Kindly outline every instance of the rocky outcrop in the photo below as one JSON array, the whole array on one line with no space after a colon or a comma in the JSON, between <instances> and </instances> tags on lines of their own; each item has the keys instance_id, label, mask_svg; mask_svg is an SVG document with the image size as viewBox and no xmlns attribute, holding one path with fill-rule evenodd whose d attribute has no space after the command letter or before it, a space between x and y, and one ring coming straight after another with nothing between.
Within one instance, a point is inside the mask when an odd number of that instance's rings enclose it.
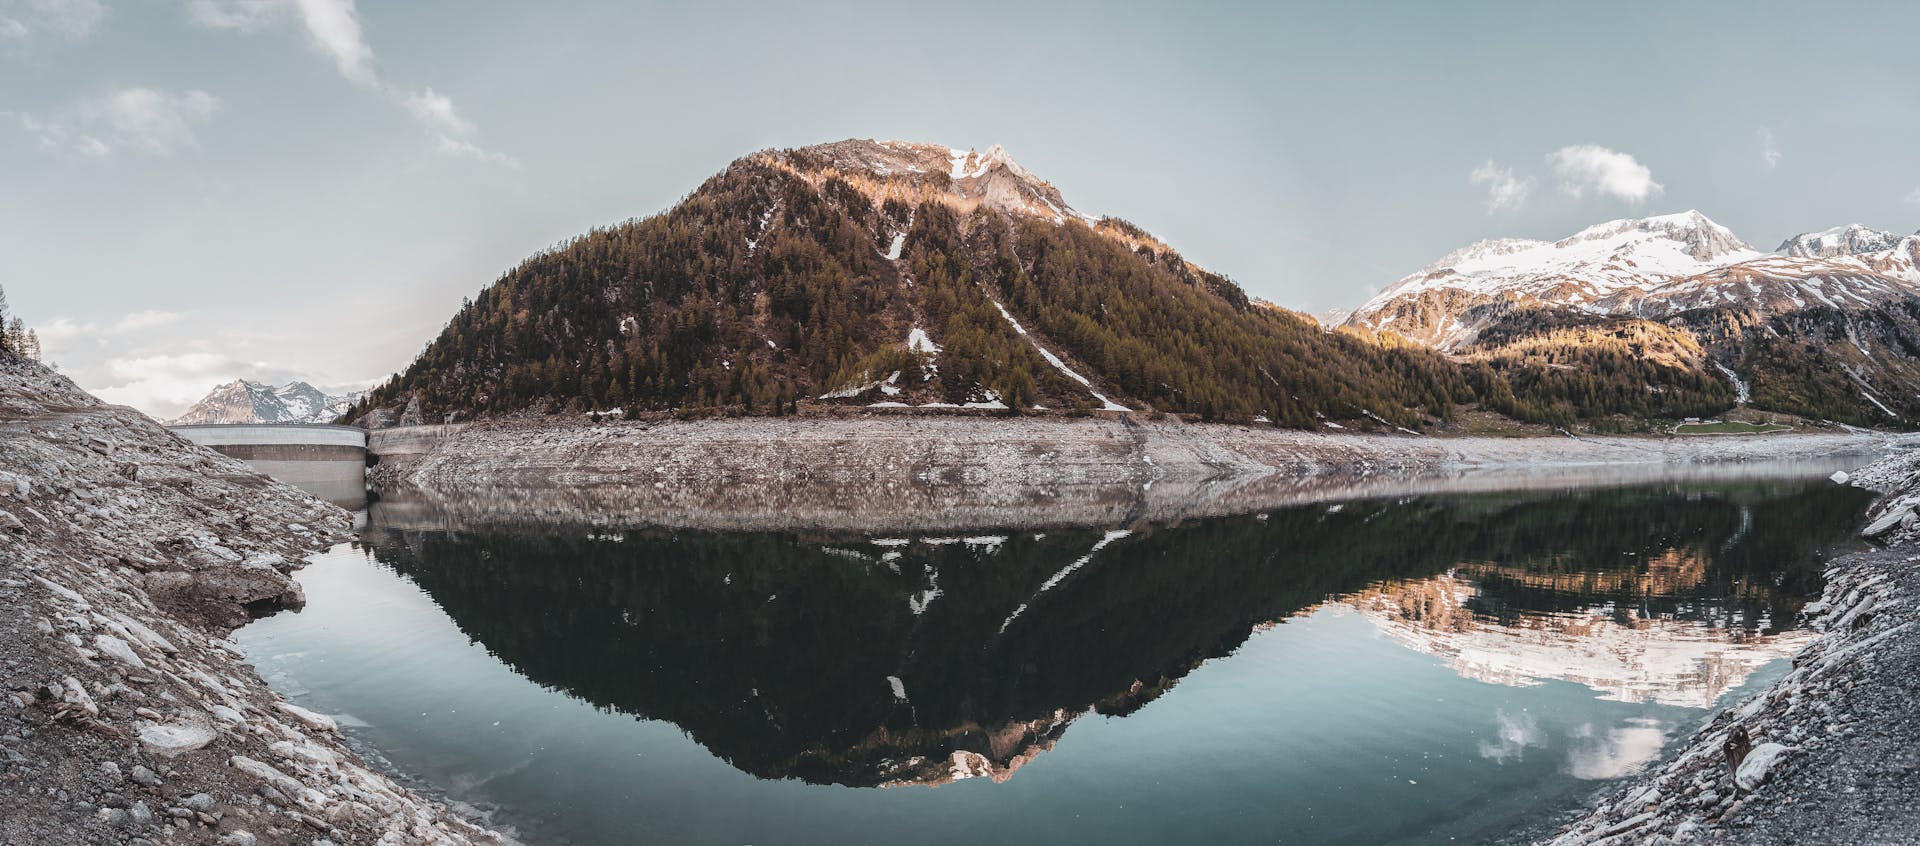
<instances>
[{"instance_id":1,"label":"rocky outcrop","mask_svg":"<svg viewBox=\"0 0 1920 846\"><path fill-rule=\"evenodd\" d=\"M302 604L300 588L288 575L308 554L349 537L350 515L179 438L129 408L105 405L45 368L15 359L0 359L0 844L191 843L299 843L462 844L500 841L361 763L331 719L285 703L259 679L224 635L255 616Z\"/></svg>"},{"instance_id":2,"label":"rocky outcrop","mask_svg":"<svg viewBox=\"0 0 1920 846\"><path fill-rule=\"evenodd\" d=\"M1748 844L1909 844L1920 827L1920 614L1920 522L1908 516L1920 498L1920 453L1908 452L1841 478L1885 493L1867 529L1891 546L1839 557L1828 566L1824 597L1804 611L1818 636L1793 658L1793 669L1772 686L1713 716L1669 761L1606 797L1597 807L1546 841L1558 846L1677 843Z\"/></svg>"}]
</instances>

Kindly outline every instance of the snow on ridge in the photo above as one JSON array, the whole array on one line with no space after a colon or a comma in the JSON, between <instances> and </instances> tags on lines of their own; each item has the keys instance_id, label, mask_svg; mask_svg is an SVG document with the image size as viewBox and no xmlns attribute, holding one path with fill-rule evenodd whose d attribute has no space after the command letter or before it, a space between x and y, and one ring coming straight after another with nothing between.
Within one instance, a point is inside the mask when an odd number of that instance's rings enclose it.
<instances>
[{"instance_id":1,"label":"snow on ridge","mask_svg":"<svg viewBox=\"0 0 1920 846\"><path fill-rule=\"evenodd\" d=\"M1542 300L1547 304L1599 313L1641 313L1641 303L1651 296L1670 301L1716 297L1725 303L1776 295L1750 286L1743 292L1727 283L1772 279L1796 288L1806 288L1805 280L1822 276L1844 280L1842 297L1867 303L1860 293L1894 293L1889 281L1907 289L1920 284L1920 272L1915 260L1920 238L1899 238L1856 224L1787 239L1778 253L1762 253L1695 210L1682 213L1604 222L1554 242L1519 239L1486 239L1456 251L1385 288L1355 311L1349 322L1386 328L1379 314L1395 301L1433 291L1460 291L1471 297L1525 296ZM1817 287L1805 292L1817 299L1826 297Z\"/></svg>"},{"instance_id":2,"label":"snow on ridge","mask_svg":"<svg viewBox=\"0 0 1920 846\"><path fill-rule=\"evenodd\" d=\"M1027 340L1039 354L1061 373L1087 387L1091 395L1102 403L1102 410L1119 411L1129 411L1127 407L1116 403L1093 388L1089 380L1069 367L1057 356L1043 347L1008 311L998 300L989 299L1017 333Z\"/></svg>"}]
</instances>

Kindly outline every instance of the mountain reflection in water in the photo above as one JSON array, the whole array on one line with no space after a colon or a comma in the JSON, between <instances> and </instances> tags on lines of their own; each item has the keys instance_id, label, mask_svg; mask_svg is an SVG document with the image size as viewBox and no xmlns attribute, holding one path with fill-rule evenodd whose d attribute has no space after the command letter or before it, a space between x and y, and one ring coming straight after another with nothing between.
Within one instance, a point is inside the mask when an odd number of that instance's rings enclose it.
<instances>
[{"instance_id":1,"label":"mountain reflection in water","mask_svg":"<svg viewBox=\"0 0 1920 846\"><path fill-rule=\"evenodd\" d=\"M1790 626L1803 602L1819 592L1820 564L1849 534L1869 495L1819 482L1756 482L1708 487L1656 486L1571 492L1424 497L1296 507L1260 515L1118 531L1072 529L956 537L849 537L556 527L502 529L440 525L407 507L400 526L374 504L363 543L375 558L425 589L466 635L530 680L617 712L672 722L729 764L759 777L849 785L938 784L976 775L1001 780L1047 749L1085 712L1124 716L1165 694L1202 661L1230 653L1258 628L1331 602L1358 610L1403 644L1438 656L1464 676L1508 685L1567 678L1619 699L1706 707L1761 664L1798 647Z\"/></svg>"}]
</instances>

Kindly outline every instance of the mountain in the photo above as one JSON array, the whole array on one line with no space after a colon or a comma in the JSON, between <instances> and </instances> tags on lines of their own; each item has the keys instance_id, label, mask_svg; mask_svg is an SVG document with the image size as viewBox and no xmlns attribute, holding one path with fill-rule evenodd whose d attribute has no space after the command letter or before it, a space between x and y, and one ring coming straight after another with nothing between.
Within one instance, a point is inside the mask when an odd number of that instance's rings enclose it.
<instances>
[{"instance_id":1,"label":"mountain","mask_svg":"<svg viewBox=\"0 0 1920 846\"><path fill-rule=\"evenodd\" d=\"M1466 374L1441 356L1395 339L1326 330L1304 315L1255 303L1231 280L1188 261L1166 244L1123 219L1086 215L997 146L983 152L910 142L851 140L741 157L663 214L599 229L524 261L466 303L412 364L348 412L369 425L548 412L784 414L827 406L961 406L1029 414L1120 409L1190 413L1211 419L1312 427L1336 422L1414 427L1446 417L1476 394Z\"/></svg>"},{"instance_id":2,"label":"mountain","mask_svg":"<svg viewBox=\"0 0 1920 846\"><path fill-rule=\"evenodd\" d=\"M1920 415L1920 235L1902 238L1856 225L1788 238L1774 255L1761 253L1695 210L1679 214L1607 222L1554 242L1513 239L1483 241L1457 251L1390 286L1354 312L1346 325L1396 333L1447 353L1500 366L1525 361L1594 370L1596 347L1613 347L1615 367L1630 357L1721 380L1737 401L1766 409L1869 425L1902 424Z\"/></svg>"},{"instance_id":3,"label":"mountain","mask_svg":"<svg viewBox=\"0 0 1920 846\"><path fill-rule=\"evenodd\" d=\"M1789 238L1776 248L1774 252L1787 256L1805 258L1821 258L1856 255L1892 250L1901 237L1888 232L1872 229L1858 223L1813 233L1806 233Z\"/></svg>"},{"instance_id":4,"label":"mountain","mask_svg":"<svg viewBox=\"0 0 1920 846\"><path fill-rule=\"evenodd\" d=\"M336 419L359 398L362 394L329 395L307 383L296 381L277 387L258 382L235 380L216 387L184 413L167 422L172 425L204 423L326 423Z\"/></svg>"}]
</instances>

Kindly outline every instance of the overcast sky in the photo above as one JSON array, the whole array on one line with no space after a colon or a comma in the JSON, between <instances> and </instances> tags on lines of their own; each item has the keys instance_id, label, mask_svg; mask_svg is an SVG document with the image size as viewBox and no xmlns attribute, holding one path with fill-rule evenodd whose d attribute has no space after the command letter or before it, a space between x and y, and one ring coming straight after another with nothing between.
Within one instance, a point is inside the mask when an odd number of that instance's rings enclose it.
<instances>
[{"instance_id":1,"label":"overcast sky","mask_svg":"<svg viewBox=\"0 0 1920 846\"><path fill-rule=\"evenodd\" d=\"M1792 234L1856 221L1905 233L1920 227L1919 5L1380 3L721 3L272 0L0 0L0 284L67 374L104 397L167 416L227 378L307 379L327 388L363 385L403 367L462 301L528 254L597 225L659 212L740 154L851 137L901 138L983 149L999 143L1084 211L1131 219L1260 296L1308 312L1348 306L1459 245L1492 236L1560 237L1596 221L1697 208L1765 250Z\"/></svg>"}]
</instances>

